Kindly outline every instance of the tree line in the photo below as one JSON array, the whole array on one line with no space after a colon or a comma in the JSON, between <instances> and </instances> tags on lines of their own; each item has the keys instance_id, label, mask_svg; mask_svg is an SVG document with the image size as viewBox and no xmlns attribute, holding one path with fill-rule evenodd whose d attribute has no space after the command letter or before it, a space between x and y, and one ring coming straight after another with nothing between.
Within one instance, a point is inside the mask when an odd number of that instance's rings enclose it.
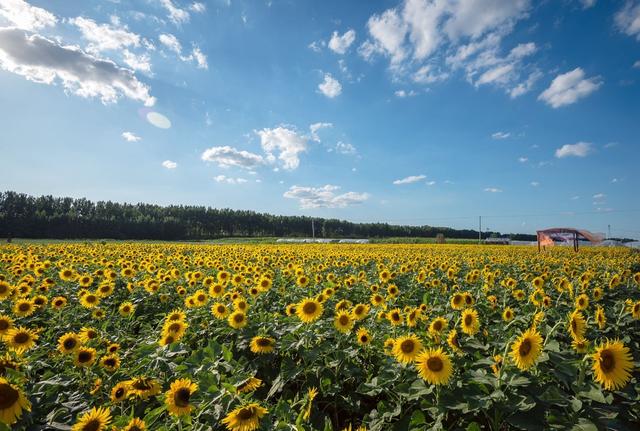
<instances>
[{"instance_id":1,"label":"tree line","mask_svg":"<svg viewBox=\"0 0 640 431\"><path fill-rule=\"evenodd\" d=\"M312 237L312 218L305 216L282 216L243 210L221 209L202 206L180 205L163 206L143 203L132 204L103 201L93 202L84 198L77 199L65 197L41 196L37 197L11 191L0 192L0 238L103 239L199 240L234 237ZM393 225L386 223L356 223L335 219L313 218L316 237L331 238L435 237L441 232L446 238L478 238L478 231L466 229L453 229L445 227ZM512 239L535 240L535 235L511 234ZM501 235L498 232L483 232L482 237Z\"/></svg>"}]
</instances>

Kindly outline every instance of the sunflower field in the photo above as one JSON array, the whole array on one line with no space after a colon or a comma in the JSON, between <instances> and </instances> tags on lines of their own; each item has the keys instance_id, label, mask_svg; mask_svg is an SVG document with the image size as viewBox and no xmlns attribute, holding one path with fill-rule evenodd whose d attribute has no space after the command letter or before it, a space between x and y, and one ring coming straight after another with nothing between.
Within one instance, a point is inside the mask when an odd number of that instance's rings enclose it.
<instances>
[{"instance_id":1,"label":"sunflower field","mask_svg":"<svg viewBox=\"0 0 640 431\"><path fill-rule=\"evenodd\" d=\"M576 429L640 429L640 254L624 249L590 248L575 252L559 247L539 254L533 247L438 245L224 245L137 243L53 243L0 246L0 429L97 431L108 430L419 430L430 429L503 430Z\"/></svg>"}]
</instances>

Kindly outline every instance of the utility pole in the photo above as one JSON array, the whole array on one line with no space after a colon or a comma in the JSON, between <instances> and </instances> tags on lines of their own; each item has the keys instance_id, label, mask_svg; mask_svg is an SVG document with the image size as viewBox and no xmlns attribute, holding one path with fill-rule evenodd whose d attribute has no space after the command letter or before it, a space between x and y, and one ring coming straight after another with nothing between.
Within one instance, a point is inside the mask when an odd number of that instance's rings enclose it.
<instances>
[{"instance_id":1,"label":"utility pole","mask_svg":"<svg viewBox=\"0 0 640 431\"><path fill-rule=\"evenodd\" d=\"M482 240L482 218L483 217L479 216L479 225L478 234L479 232L478 240L478 244L481 244Z\"/></svg>"},{"instance_id":2,"label":"utility pole","mask_svg":"<svg viewBox=\"0 0 640 431\"><path fill-rule=\"evenodd\" d=\"M607 239L611 239L611 226L612 225L608 224L608 234Z\"/></svg>"},{"instance_id":3,"label":"utility pole","mask_svg":"<svg viewBox=\"0 0 640 431\"><path fill-rule=\"evenodd\" d=\"M312 238L315 239L315 231L314 220L313 217L311 221L312 227Z\"/></svg>"}]
</instances>

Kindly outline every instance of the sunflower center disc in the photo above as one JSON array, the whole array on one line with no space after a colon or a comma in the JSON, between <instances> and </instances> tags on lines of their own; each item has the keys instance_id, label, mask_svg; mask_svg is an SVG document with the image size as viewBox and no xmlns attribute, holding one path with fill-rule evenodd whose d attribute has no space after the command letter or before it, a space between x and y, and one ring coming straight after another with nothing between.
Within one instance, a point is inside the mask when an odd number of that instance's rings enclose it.
<instances>
[{"instance_id":1,"label":"sunflower center disc","mask_svg":"<svg viewBox=\"0 0 640 431\"><path fill-rule=\"evenodd\" d=\"M521 356L527 356L531 350L532 348L530 340L527 339L522 342L519 348L519 352Z\"/></svg>"},{"instance_id":2,"label":"sunflower center disc","mask_svg":"<svg viewBox=\"0 0 640 431\"><path fill-rule=\"evenodd\" d=\"M303 312L306 314L311 314L315 313L316 309L316 305L314 303L310 302L308 303L306 303L303 307Z\"/></svg>"},{"instance_id":3,"label":"sunflower center disc","mask_svg":"<svg viewBox=\"0 0 640 431\"><path fill-rule=\"evenodd\" d=\"M604 372L609 372L615 368L615 361L614 357L611 352L607 351L603 351L601 354L600 359L600 365Z\"/></svg>"},{"instance_id":4,"label":"sunflower center disc","mask_svg":"<svg viewBox=\"0 0 640 431\"><path fill-rule=\"evenodd\" d=\"M189 390L185 388L179 390L176 394L175 398L175 402L176 406L183 408L188 407L190 398L190 394L191 395Z\"/></svg>"},{"instance_id":5,"label":"sunflower center disc","mask_svg":"<svg viewBox=\"0 0 640 431\"><path fill-rule=\"evenodd\" d=\"M406 340L401 343L401 349L403 352L408 354L409 353L413 352L413 351L415 347L414 342L411 340Z\"/></svg>"},{"instance_id":6,"label":"sunflower center disc","mask_svg":"<svg viewBox=\"0 0 640 431\"><path fill-rule=\"evenodd\" d=\"M0 410L4 410L11 407L18 401L19 395L18 391L11 387L9 384L4 383L0 385Z\"/></svg>"},{"instance_id":7,"label":"sunflower center disc","mask_svg":"<svg viewBox=\"0 0 640 431\"><path fill-rule=\"evenodd\" d=\"M428 367L430 371L437 372L441 371L443 369L444 365L441 359L437 357L432 357L427 360L427 367Z\"/></svg>"}]
</instances>

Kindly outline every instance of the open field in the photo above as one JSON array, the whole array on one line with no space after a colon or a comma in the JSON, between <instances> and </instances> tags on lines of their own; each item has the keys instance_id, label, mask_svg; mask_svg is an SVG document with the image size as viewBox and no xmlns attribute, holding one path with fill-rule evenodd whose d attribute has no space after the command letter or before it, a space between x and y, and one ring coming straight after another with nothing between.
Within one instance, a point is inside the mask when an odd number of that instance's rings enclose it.
<instances>
[{"instance_id":1,"label":"open field","mask_svg":"<svg viewBox=\"0 0 640 431\"><path fill-rule=\"evenodd\" d=\"M533 247L442 245L227 245L101 242L29 242L0 246L0 331L2 338L0 370L0 428L89 430L124 429L307 430L538 429L634 429L640 420L640 257L626 249L586 249L577 254L561 247L539 255Z\"/></svg>"}]
</instances>

